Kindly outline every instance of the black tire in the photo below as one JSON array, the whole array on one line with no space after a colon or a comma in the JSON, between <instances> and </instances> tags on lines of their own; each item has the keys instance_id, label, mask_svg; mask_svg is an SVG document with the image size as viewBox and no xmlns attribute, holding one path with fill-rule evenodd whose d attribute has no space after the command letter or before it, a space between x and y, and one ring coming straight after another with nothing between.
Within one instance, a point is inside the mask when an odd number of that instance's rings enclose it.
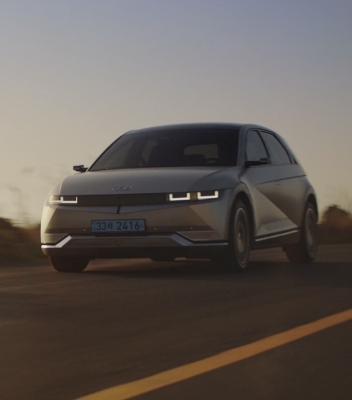
<instances>
[{"instance_id":1,"label":"black tire","mask_svg":"<svg viewBox=\"0 0 352 400\"><path fill-rule=\"evenodd\" d=\"M230 223L229 250L225 253L223 257L216 257L211 260L214 265L218 269L225 272L240 272L247 268L249 260L251 234L249 214L246 205L241 200L237 200L233 208Z\"/></svg>"},{"instance_id":2,"label":"black tire","mask_svg":"<svg viewBox=\"0 0 352 400\"><path fill-rule=\"evenodd\" d=\"M300 242L296 244L284 247L288 260L293 263L309 263L313 262L316 256L318 247L317 230L317 215L316 210L312 203L308 202L306 205L303 220L302 227L302 231L301 235Z\"/></svg>"},{"instance_id":3,"label":"black tire","mask_svg":"<svg viewBox=\"0 0 352 400\"><path fill-rule=\"evenodd\" d=\"M87 266L89 262L89 259L75 258L59 256L52 256L50 257L49 257L51 264L54 268L56 271L64 273L78 273L83 271Z\"/></svg>"}]
</instances>

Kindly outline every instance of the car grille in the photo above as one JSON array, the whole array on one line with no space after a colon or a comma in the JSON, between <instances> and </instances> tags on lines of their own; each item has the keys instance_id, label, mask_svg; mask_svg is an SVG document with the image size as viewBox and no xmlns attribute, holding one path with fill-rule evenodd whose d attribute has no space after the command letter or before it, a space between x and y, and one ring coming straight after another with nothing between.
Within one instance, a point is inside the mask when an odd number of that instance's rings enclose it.
<instances>
[{"instance_id":1,"label":"car grille","mask_svg":"<svg viewBox=\"0 0 352 400\"><path fill-rule=\"evenodd\" d=\"M77 196L77 206L129 206L144 205L148 205L167 204L167 194L137 194L115 195L85 195Z\"/></svg>"}]
</instances>

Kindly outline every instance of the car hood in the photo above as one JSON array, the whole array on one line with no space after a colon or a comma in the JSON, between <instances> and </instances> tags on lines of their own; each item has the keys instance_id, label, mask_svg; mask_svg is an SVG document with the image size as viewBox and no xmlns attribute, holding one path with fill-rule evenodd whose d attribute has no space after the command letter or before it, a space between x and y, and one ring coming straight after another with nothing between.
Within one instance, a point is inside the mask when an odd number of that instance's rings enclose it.
<instances>
[{"instance_id":1,"label":"car hood","mask_svg":"<svg viewBox=\"0 0 352 400\"><path fill-rule=\"evenodd\" d=\"M60 193L52 193L63 195L89 195L126 194L183 192L209 190L216 190L234 187L239 181L238 177L240 169L237 167L184 167L182 168L159 168L123 169L106 171L98 171L75 174L66 178L61 184Z\"/></svg>"}]
</instances>

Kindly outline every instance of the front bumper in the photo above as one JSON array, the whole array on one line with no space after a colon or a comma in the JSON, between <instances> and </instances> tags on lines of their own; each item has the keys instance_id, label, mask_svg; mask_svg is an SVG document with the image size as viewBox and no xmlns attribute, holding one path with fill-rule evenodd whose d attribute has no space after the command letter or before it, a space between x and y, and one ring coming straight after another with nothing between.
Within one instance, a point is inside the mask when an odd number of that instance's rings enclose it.
<instances>
[{"instance_id":1,"label":"front bumper","mask_svg":"<svg viewBox=\"0 0 352 400\"><path fill-rule=\"evenodd\" d=\"M195 243L187 239L176 233L172 234L155 235L139 236L132 236L104 237L69 235L54 245L42 245L42 250L45 255L50 256L60 255L61 256L76 256L90 258L128 258L151 257L158 255L164 255L170 257L210 257L220 253L228 246L227 242L218 241L212 242Z\"/></svg>"},{"instance_id":2,"label":"front bumper","mask_svg":"<svg viewBox=\"0 0 352 400\"><path fill-rule=\"evenodd\" d=\"M224 190L219 199L199 202L185 203L174 205L148 205L116 208L110 207L83 207L52 205L46 203L43 211L41 231L42 249L43 253L49 256L59 255L76 256L91 258L123 258L152 257L156 255L164 255L170 257L209 257L222 251L228 246L228 223L230 215L232 196L232 190ZM146 231L142 233L96 234L91 231L91 220L118 220L120 219L144 219L146 223Z\"/></svg>"}]
</instances>

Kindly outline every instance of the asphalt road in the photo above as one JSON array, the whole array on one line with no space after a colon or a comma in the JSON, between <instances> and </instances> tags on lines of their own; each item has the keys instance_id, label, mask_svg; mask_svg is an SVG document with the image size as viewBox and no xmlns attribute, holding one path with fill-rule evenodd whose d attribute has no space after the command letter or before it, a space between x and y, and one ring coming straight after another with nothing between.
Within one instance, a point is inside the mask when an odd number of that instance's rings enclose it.
<instances>
[{"instance_id":1,"label":"asphalt road","mask_svg":"<svg viewBox=\"0 0 352 400\"><path fill-rule=\"evenodd\" d=\"M146 260L131 260L93 261L83 274L58 274L47 265L21 267L1 266L0 271L0 399L48 399L52 400L73 399L146 377L230 350L352 308L352 245L321 247L317 261L311 265L293 265L288 263L283 252L279 250L266 250L253 253L249 269L243 274L221 274L214 272L207 261L196 262L181 260L171 263L156 263ZM352 319L284 345L229 365L136 397L140 400L159 399L246 399L322 399L352 399Z\"/></svg>"}]
</instances>

